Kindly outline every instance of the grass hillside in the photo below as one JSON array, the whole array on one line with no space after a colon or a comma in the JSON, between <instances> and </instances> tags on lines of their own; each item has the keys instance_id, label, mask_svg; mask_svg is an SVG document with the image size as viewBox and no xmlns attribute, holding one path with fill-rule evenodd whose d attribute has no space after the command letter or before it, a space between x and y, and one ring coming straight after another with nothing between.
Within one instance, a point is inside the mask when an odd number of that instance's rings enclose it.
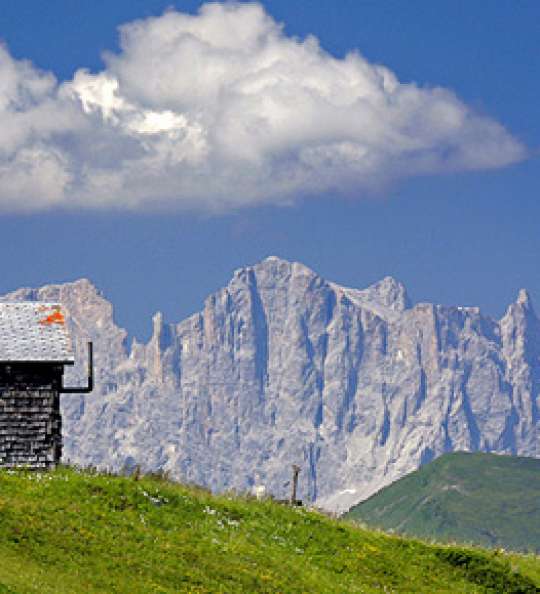
<instances>
[{"instance_id":1,"label":"grass hillside","mask_svg":"<svg viewBox=\"0 0 540 594\"><path fill-rule=\"evenodd\" d=\"M368 525L405 534L442 541L468 542L491 547L500 547L520 551L531 551L540 552L540 460L527 458L475 453L454 453L443 456L392 484L350 510L346 517L361 521Z\"/></svg>"},{"instance_id":2,"label":"grass hillside","mask_svg":"<svg viewBox=\"0 0 540 594\"><path fill-rule=\"evenodd\" d=\"M83 473L64 468L47 474L0 470L0 593L76 594L81 593L145 593L216 592L249 594L259 592L276 593L465 592L537 593L540 582L540 561L534 556L509 556L472 549L433 546L358 528L346 522L333 520L317 513L243 497L211 495L203 490L173 484L154 478L133 478Z\"/></svg>"}]
</instances>

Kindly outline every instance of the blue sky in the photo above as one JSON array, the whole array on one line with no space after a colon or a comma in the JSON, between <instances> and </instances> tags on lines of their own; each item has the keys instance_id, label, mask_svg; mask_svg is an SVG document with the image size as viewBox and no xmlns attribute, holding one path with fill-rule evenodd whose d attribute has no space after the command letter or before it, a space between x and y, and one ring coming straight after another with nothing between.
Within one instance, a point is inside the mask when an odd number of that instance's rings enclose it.
<instances>
[{"instance_id":1,"label":"blue sky","mask_svg":"<svg viewBox=\"0 0 540 594\"><path fill-rule=\"evenodd\" d=\"M0 165L9 175L0 196L0 247L3 264L0 291L89 277L115 305L116 320L142 339L149 335L151 314L159 308L171 322L200 309L205 296L226 283L234 270L272 254L303 262L327 278L349 286L363 287L389 274L404 282L414 300L478 306L498 318L522 286L540 301L540 205L538 189L540 178L540 6L536 1L458 2L266 1L259 13L232 13L231 22L218 13L211 22L227 44L236 37L260 27L291 66L295 81L268 92L251 93L260 71L249 78L251 104L237 103L238 92L228 86L233 61L247 71L253 64L235 48L223 56L195 49L187 62L181 46L160 46L165 31L183 26L184 21L146 21L147 17L160 17L166 8L195 15L202 2L127 1L80 3L69 1L28 2L2 1L0 36L7 49L4 61L16 75L0 78L0 103L8 81L15 76L26 92L15 113L0 111ZM171 171L171 185L155 183L150 170L164 163L143 159L129 171L138 178L132 186L120 166L150 143L152 154L188 160ZM394 92L369 88L378 64L389 69L404 92L413 87L412 108L391 107ZM257 118L247 132L232 125L241 113L243 123L265 111L269 96L280 115L286 112L284 129L262 136ZM210 149L218 156L199 169L197 132L210 120L208 134L220 141ZM350 91L347 78L356 76L370 98L369 108L340 102ZM43 164L17 186L11 169L17 155ZM306 79L328 93L340 86L331 109L304 94ZM226 75L219 100L214 96L210 74L219 62ZM120 80L113 108L103 103L104 81ZM57 180L91 165L90 183L68 178L60 194ZM430 147L420 153L393 149L403 140ZM139 29L128 25L124 46L120 47L117 27L141 18ZM96 174L98 158L113 164L111 178ZM306 162L324 175L314 179L295 166ZM179 145L177 130L188 130L194 143ZM295 124L311 118L314 126L291 131ZM304 42L309 34L318 39L320 52ZM345 57L355 49L363 57L361 64ZM277 81L290 75L287 69L272 72ZM363 146L369 146L370 167L363 162ZM325 136L313 138L312 129L325 129ZM172 60L167 77L157 75ZM229 120L218 119L225 105ZM259 159L247 168L252 152ZM460 113L465 123L452 123ZM244 170L258 172L243 179ZM230 155L246 147L247 154Z\"/></svg>"}]
</instances>

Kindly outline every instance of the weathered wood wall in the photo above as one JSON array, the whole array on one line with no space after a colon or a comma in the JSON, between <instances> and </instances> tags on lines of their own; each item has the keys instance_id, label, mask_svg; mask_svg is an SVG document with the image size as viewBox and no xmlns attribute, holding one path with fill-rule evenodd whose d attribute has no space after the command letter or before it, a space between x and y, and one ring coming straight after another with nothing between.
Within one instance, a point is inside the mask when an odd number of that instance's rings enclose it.
<instances>
[{"instance_id":1,"label":"weathered wood wall","mask_svg":"<svg viewBox=\"0 0 540 594\"><path fill-rule=\"evenodd\" d=\"M59 462L61 455L61 418L59 406L59 395L56 390L48 389L35 389L26 391L18 389L8 389L0 392L0 466L6 467L27 466L31 468L52 468Z\"/></svg>"}]
</instances>

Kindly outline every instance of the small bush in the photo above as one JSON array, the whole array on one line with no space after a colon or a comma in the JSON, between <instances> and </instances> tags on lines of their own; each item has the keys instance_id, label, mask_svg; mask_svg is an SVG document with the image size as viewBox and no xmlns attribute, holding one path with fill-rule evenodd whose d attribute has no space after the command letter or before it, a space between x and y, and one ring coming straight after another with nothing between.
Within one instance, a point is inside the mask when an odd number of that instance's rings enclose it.
<instances>
[{"instance_id":1,"label":"small bush","mask_svg":"<svg viewBox=\"0 0 540 594\"><path fill-rule=\"evenodd\" d=\"M507 561L490 558L485 554L466 549L455 548L440 548L436 553L438 558L463 571L468 580L483 586L497 593L514 594L538 594L539 590L535 584L527 577L514 572Z\"/></svg>"}]
</instances>

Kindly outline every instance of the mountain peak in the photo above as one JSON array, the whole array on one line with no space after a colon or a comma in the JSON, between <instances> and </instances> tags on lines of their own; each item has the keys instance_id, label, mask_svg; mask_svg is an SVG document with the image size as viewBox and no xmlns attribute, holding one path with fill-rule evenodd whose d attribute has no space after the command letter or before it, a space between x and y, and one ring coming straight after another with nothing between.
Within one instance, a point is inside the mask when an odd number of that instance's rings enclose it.
<instances>
[{"instance_id":1,"label":"mountain peak","mask_svg":"<svg viewBox=\"0 0 540 594\"><path fill-rule=\"evenodd\" d=\"M254 267L258 268L262 268L277 269L282 268L290 270L297 269L297 270L304 269L314 274L314 271L304 264L300 262L284 259L277 256L272 255L267 257L255 265Z\"/></svg>"},{"instance_id":2,"label":"mountain peak","mask_svg":"<svg viewBox=\"0 0 540 594\"><path fill-rule=\"evenodd\" d=\"M257 277L261 276L272 282L278 281L280 279L289 278L293 276L301 276L318 277L319 275L307 266L301 262L291 261L275 256L269 256L253 265L248 266L235 270L234 275L236 277L244 275L254 271Z\"/></svg>"},{"instance_id":3,"label":"mountain peak","mask_svg":"<svg viewBox=\"0 0 540 594\"><path fill-rule=\"evenodd\" d=\"M519 291L517 299L517 303L527 308L531 308L532 306L532 301L530 295L526 289L522 288Z\"/></svg>"},{"instance_id":4,"label":"mountain peak","mask_svg":"<svg viewBox=\"0 0 540 594\"><path fill-rule=\"evenodd\" d=\"M289 261L274 255L269 255L261 261L261 263L268 262L277 262L286 263L290 264L291 262Z\"/></svg>"},{"instance_id":5,"label":"mountain peak","mask_svg":"<svg viewBox=\"0 0 540 594\"><path fill-rule=\"evenodd\" d=\"M34 288L30 287L23 287L2 296L1 301L16 301L27 300L29 301L42 300L62 301L74 295L87 296L91 298L98 297L103 298L102 292L87 278L82 278L65 283L49 284Z\"/></svg>"},{"instance_id":6,"label":"mountain peak","mask_svg":"<svg viewBox=\"0 0 540 594\"><path fill-rule=\"evenodd\" d=\"M390 276L386 276L382 280L375 283L367 288L363 292L372 299L381 303L387 307L395 311L403 311L411 307L411 302L403 283Z\"/></svg>"}]
</instances>

